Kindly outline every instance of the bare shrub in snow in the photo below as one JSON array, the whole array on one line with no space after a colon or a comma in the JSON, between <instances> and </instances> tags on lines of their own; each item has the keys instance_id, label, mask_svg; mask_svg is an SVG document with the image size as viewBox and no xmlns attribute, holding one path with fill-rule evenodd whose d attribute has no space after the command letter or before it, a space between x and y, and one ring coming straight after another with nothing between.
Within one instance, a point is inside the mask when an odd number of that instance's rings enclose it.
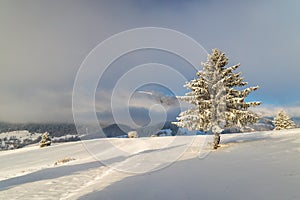
<instances>
[{"instance_id":1,"label":"bare shrub in snow","mask_svg":"<svg viewBox=\"0 0 300 200\"><path fill-rule=\"evenodd\" d=\"M65 158L64 158L55 162L54 165L57 165L66 163L77 159L73 158L67 157Z\"/></svg>"}]
</instances>

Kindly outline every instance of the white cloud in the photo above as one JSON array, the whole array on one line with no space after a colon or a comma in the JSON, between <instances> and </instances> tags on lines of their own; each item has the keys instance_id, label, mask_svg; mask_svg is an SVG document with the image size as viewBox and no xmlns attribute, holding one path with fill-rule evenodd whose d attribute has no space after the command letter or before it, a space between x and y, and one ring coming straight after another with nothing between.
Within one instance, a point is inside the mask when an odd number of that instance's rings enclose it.
<instances>
[{"instance_id":1,"label":"white cloud","mask_svg":"<svg viewBox=\"0 0 300 200\"><path fill-rule=\"evenodd\" d=\"M289 116L294 117L300 117L300 106L285 106L267 105L262 105L264 106L255 107L257 108L252 108L252 110L262 115L263 116L276 116L277 113L281 110L285 110L288 114Z\"/></svg>"},{"instance_id":2,"label":"white cloud","mask_svg":"<svg viewBox=\"0 0 300 200\"><path fill-rule=\"evenodd\" d=\"M132 28L146 26L160 26L175 29L189 35L208 48L219 47L227 53L232 63L241 62L241 70L250 84L261 86L259 90L253 94L253 98L272 103L291 105L300 98L297 88L300 84L299 76L300 72L298 61L300 26L298 22L299 16L298 8L300 2L273 1L271 7L269 1L227 2L203 1L174 1L171 6L165 1L83 1L79 2L67 1L29 1L24 2L6 1L0 1L0 22L1 26L0 49L0 89L1 93L0 120L16 122L63 121L72 121L71 94L76 73L82 61L92 48L111 35ZM106 112L110 104L108 96L103 96L103 102L97 102L97 111ZM281 106L261 106L260 111L269 115L273 115ZM291 116L299 116L299 106L285 106L284 108ZM152 102L142 101L135 101L135 106L144 107ZM82 104L86 103L83 97Z\"/></svg>"}]
</instances>

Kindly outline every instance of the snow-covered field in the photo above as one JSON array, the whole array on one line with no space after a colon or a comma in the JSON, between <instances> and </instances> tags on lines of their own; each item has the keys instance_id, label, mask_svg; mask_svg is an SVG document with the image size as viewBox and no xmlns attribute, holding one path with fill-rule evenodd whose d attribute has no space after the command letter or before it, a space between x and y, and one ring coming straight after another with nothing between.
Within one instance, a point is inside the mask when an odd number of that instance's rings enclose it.
<instances>
[{"instance_id":1,"label":"snow-covered field","mask_svg":"<svg viewBox=\"0 0 300 200\"><path fill-rule=\"evenodd\" d=\"M210 141L209 137L199 135L194 138L190 136L145 138L130 139L126 138L103 139L55 144L49 147L43 148L36 146L31 146L20 149L0 152L0 199L120 199L124 200L129 199L219 199L227 200L236 199L300 199L300 128L286 131L277 131L222 135L222 146L216 151L209 152L203 145ZM63 163L57 162L65 158L71 158L70 162Z\"/></svg>"}]
</instances>

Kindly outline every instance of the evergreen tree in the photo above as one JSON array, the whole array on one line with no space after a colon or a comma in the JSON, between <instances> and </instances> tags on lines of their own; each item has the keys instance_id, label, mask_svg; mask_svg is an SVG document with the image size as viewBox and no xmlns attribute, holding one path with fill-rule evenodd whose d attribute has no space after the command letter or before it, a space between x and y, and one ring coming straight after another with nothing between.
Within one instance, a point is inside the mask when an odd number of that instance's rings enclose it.
<instances>
[{"instance_id":1,"label":"evergreen tree","mask_svg":"<svg viewBox=\"0 0 300 200\"><path fill-rule=\"evenodd\" d=\"M258 86L254 87L250 87L242 90L238 90L237 87L245 86L249 83L243 81L240 73L234 73L233 71L237 69L241 64L238 64L228 68L224 67L228 64L228 57L226 57L224 53L217 49L213 49L212 54L208 56L207 62L203 63L203 71L197 71L197 78L196 78L185 84L185 87L190 90L185 96L178 98L193 105L191 108L180 113L179 117L177 117L178 122L172 122L180 127L184 127L190 130L198 130L208 132L214 134L214 150L218 147L220 140L220 135L224 128L228 128L234 126L242 127L250 123L255 123L258 119L258 115L248 110L252 106L260 105L260 102L245 102L245 98L249 95L251 91L257 90Z\"/></svg>"},{"instance_id":2,"label":"evergreen tree","mask_svg":"<svg viewBox=\"0 0 300 200\"><path fill-rule=\"evenodd\" d=\"M286 113L286 112L282 110L278 112L276 117L274 118L275 130L277 130L290 129L295 128L295 124Z\"/></svg>"},{"instance_id":3,"label":"evergreen tree","mask_svg":"<svg viewBox=\"0 0 300 200\"><path fill-rule=\"evenodd\" d=\"M40 142L40 147L50 146L51 144L51 140L48 132L45 132L42 136L42 138Z\"/></svg>"}]
</instances>

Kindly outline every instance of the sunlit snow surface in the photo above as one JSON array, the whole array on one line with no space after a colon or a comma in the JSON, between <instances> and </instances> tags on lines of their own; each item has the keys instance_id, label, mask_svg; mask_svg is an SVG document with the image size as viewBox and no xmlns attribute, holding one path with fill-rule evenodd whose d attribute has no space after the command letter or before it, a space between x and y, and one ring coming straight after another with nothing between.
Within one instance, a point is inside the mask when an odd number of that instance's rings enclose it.
<instances>
[{"instance_id":1,"label":"sunlit snow surface","mask_svg":"<svg viewBox=\"0 0 300 200\"><path fill-rule=\"evenodd\" d=\"M175 142L173 137L125 139L102 139L65 143L43 148L36 146L27 147L20 149L0 152L0 199L7 199L123 199L240 199L300 199L299 187L300 183L300 128L286 131L277 131L222 135L221 148L210 153L201 147L207 140L206 136L199 135L193 141L190 136L178 136ZM63 164L54 165L55 162L66 157L77 159ZM113 145L109 147L105 144L109 141ZM156 165L158 170L151 171ZM116 146L122 150L116 152ZM136 174L143 171L147 173Z\"/></svg>"}]
</instances>

